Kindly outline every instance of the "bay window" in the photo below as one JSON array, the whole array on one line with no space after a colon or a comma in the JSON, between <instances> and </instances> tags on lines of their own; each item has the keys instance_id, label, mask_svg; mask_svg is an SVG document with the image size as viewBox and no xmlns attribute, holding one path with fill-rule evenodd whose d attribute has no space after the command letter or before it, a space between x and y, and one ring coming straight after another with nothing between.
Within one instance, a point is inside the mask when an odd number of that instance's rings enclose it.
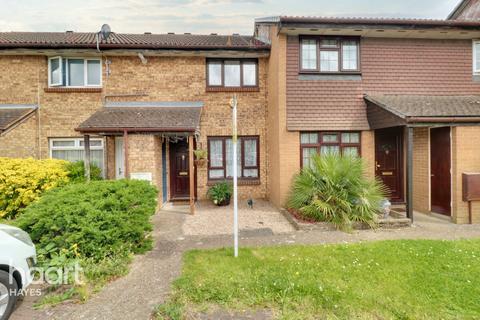
<instances>
[{"instance_id":1,"label":"bay window","mask_svg":"<svg viewBox=\"0 0 480 320\"><path fill-rule=\"evenodd\" d=\"M311 38L307 37L300 40L300 70L304 72L337 73L359 72L359 40L355 38L344 38L320 37Z\"/></svg>"},{"instance_id":2,"label":"bay window","mask_svg":"<svg viewBox=\"0 0 480 320\"><path fill-rule=\"evenodd\" d=\"M209 180L222 179L229 179L233 177L233 143L231 137L208 137L208 147L209 163L208 176ZM237 177L244 179L259 179L259 140L258 136L243 136L238 138L237 147Z\"/></svg>"},{"instance_id":3,"label":"bay window","mask_svg":"<svg viewBox=\"0 0 480 320\"><path fill-rule=\"evenodd\" d=\"M310 166L312 154L327 154L332 153L353 156L360 156L360 132L309 132L307 133L301 133L300 138L301 155L302 167Z\"/></svg>"},{"instance_id":4,"label":"bay window","mask_svg":"<svg viewBox=\"0 0 480 320\"><path fill-rule=\"evenodd\" d=\"M207 59L207 88L237 88L258 87L258 63L256 59Z\"/></svg>"},{"instance_id":5,"label":"bay window","mask_svg":"<svg viewBox=\"0 0 480 320\"><path fill-rule=\"evenodd\" d=\"M101 86L102 76L102 70L101 59L95 58L68 58L56 56L48 59L48 78L50 87L56 86L71 87L89 87L93 86L96 87Z\"/></svg>"},{"instance_id":6,"label":"bay window","mask_svg":"<svg viewBox=\"0 0 480 320\"><path fill-rule=\"evenodd\" d=\"M71 162L82 161L84 160L84 138L51 138L50 141L50 157L56 159L66 160ZM104 146L103 139L99 138L90 138L90 158L91 162L100 168L104 173Z\"/></svg>"}]
</instances>

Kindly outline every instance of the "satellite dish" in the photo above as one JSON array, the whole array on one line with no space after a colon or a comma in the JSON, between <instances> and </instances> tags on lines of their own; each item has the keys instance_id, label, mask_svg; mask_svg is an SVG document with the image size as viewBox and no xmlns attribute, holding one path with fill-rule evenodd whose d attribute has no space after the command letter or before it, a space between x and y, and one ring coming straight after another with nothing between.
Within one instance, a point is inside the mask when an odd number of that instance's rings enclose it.
<instances>
[{"instance_id":1,"label":"satellite dish","mask_svg":"<svg viewBox=\"0 0 480 320\"><path fill-rule=\"evenodd\" d=\"M109 36L111 33L111 29L109 25L107 24L103 24L101 28L100 33L101 33L104 40L107 40Z\"/></svg>"}]
</instances>

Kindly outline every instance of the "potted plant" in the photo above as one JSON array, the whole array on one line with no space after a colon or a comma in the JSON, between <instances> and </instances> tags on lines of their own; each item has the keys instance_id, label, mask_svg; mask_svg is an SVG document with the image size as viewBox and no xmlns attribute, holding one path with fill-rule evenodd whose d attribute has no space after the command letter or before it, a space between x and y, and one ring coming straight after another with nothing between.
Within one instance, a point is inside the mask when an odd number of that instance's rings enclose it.
<instances>
[{"instance_id":1,"label":"potted plant","mask_svg":"<svg viewBox=\"0 0 480 320\"><path fill-rule=\"evenodd\" d=\"M202 149L196 149L195 151L194 149L195 160L196 161L194 161L197 166L204 165L207 161L208 153L206 150Z\"/></svg>"},{"instance_id":2,"label":"potted plant","mask_svg":"<svg viewBox=\"0 0 480 320\"><path fill-rule=\"evenodd\" d=\"M232 184L225 181L216 184L209 188L207 194L214 204L218 206L226 206L230 204L230 200L233 192Z\"/></svg>"}]
</instances>

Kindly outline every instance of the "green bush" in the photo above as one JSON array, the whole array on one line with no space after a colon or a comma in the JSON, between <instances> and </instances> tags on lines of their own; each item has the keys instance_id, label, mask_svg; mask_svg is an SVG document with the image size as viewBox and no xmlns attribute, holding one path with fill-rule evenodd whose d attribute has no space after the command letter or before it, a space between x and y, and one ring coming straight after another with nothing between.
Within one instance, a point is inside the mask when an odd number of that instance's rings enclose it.
<instances>
[{"instance_id":1,"label":"green bush","mask_svg":"<svg viewBox=\"0 0 480 320\"><path fill-rule=\"evenodd\" d=\"M302 216L317 221L326 221L335 224L338 228L347 229L351 227L352 222L360 222L365 223L373 227L375 225L376 217L380 210L380 201L385 198L387 192L383 184L376 180L366 178L364 174L364 167L361 157L341 156L334 154L312 156L311 166L303 169L294 179L293 185L289 199L288 206Z\"/></svg>"},{"instance_id":2,"label":"green bush","mask_svg":"<svg viewBox=\"0 0 480 320\"><path fill-rule=\"evenodd\" d=\"M214 204L219 205L227 205L229 202L233 192L232 184L225 181L224 182L220 182L209 188L208 192L207 193L208 197L212 200Z\"/></svg>"},{"instance_id":3,"label":"green bush","mask_svg":"<svg viewBox=\"0 0 480 320\"><path fill-rule=\"evenodd\" d=\"M86 184L72 184L45 193L40 200L27 207L24 212L15 222L17 226L28 232L37 246L38 250L46 264L55 259L63 252L68 258L89 259L98 262L113 255L120 250L135 253L140 253L150 248L152 242L148 235L152 228L149 217L155 212L157 192L155 188L143 181L136 181L120 180L118 181L97 181Z\"/></svg>"},{"instance_id":4,"label":"green bush","mask_svg":"<svg viewBox=\"0 0 480 320\"><path fill-rule=\"evenodd\" d=\"M76 162L70 162L66 165L66 169L68 172L68 176L71 182L85 182L85 172L84 161L78 161ZM101 169L97 166L91 162L90 167L90 180L95 181L102 180L102 174Z\"/></svg>"},{"instance_id":5,"label":"green bush","mask_svg":"<svg viewBox=\"0 0 480 320\"><path fill-rule=\"evenodd\" d=\"M38 199L42 193L53 188L66 184L69 180L67 171L65 166L67 162L61 160L47 159L49 160L22 159L0 158L0 219L3 218L13 219L28 205Z\"/></svg>"}]
</instances>

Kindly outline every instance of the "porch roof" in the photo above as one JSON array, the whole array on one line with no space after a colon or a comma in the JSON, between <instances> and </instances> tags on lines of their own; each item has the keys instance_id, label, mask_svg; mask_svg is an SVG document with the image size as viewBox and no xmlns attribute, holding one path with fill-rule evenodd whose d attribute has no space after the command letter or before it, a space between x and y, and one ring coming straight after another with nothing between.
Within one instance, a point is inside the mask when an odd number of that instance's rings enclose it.
<instances>
[{"instance_id":1,"label":"porch roof","mask_svg":"<svg viewBox=\"0 0 480 320\"><path fill-rule=\"evenodd\" d=\"M35 111L37 107L36 105L18 104L0 104L0 134L5 131L9 129L29 116Z\"/></svg>"},{"instance_id":2,"label":"porch roof","mask_svg":"<svg viewBox=\"0 0 480 320\"><path fill-rule=\"evenodd\" d=\"M121 132L125 131L138 132L197 132L199 128L201 112L203 106L203 102L107 102L104 108L96 112L89 118L79 125L76 130L84 133Z\"/></svg>"},{"instance_id":3,"label":"porch roof","mask_svg":"<svg viewBox=\"0 0 480 320\"><path fill-rule=\"evenodd\" d=\"M433 123L480 123L480 96L436 96L414 95L365 95L364 98L367 104L367 115L369 123L372 129L376 129L395 126L408 125L415 125Z\"/></svg>"}]
</instances>

